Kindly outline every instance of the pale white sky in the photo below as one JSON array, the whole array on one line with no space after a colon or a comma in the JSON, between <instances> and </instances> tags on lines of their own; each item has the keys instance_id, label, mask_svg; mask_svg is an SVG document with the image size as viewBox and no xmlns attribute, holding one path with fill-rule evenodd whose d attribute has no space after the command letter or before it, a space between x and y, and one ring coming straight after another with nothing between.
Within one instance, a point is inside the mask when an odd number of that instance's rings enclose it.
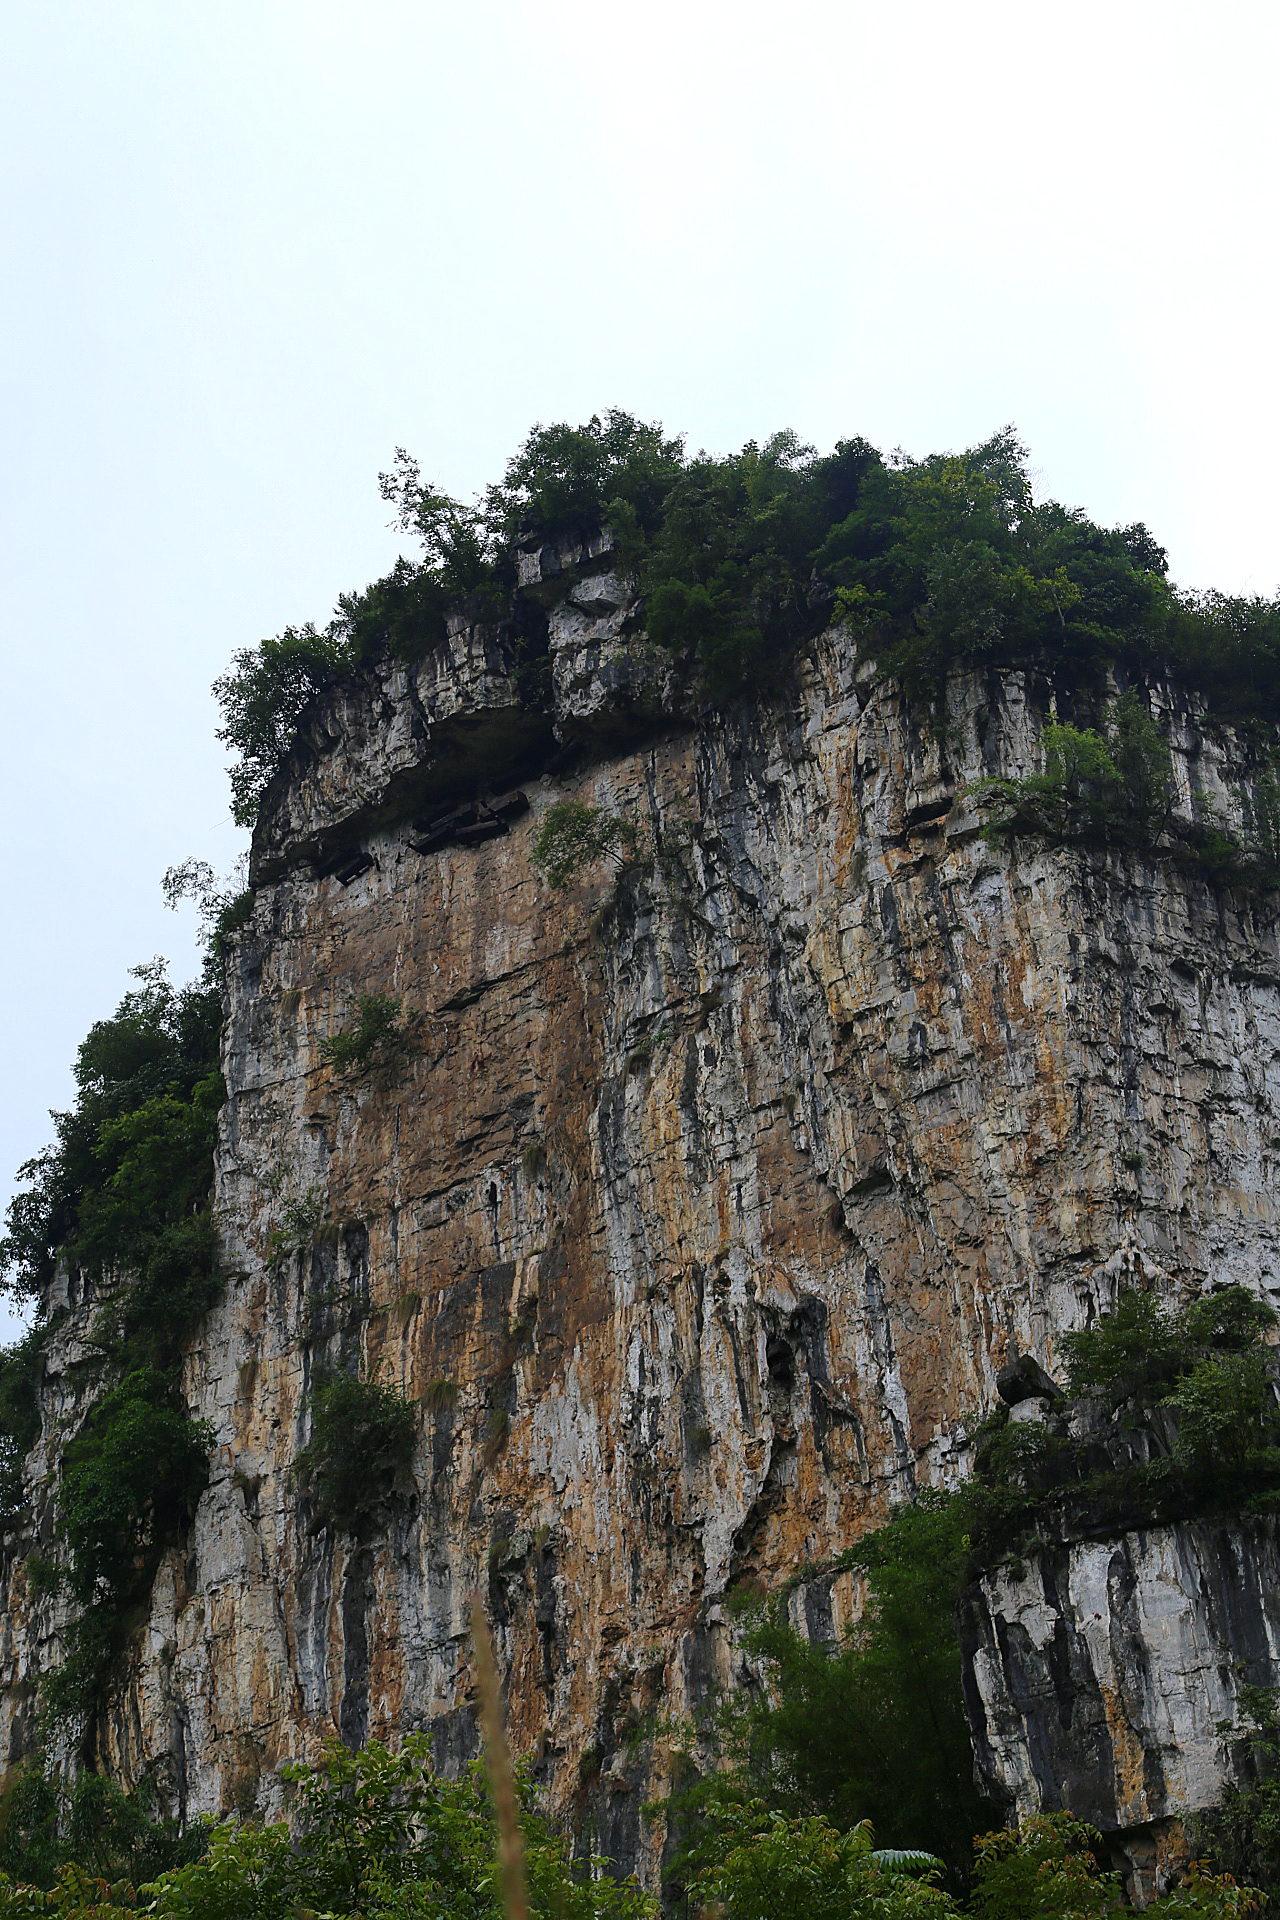
<instances>
[{"instance_id":1,"label":"pale white sky","mask_svg":"<svg viewBox=\"0 0 1280 1920\"><path fill-rule=\"evenodd\" d=\"M0 622L5 713L0 941L0 1207L19 1161L45 1143L79 1038L120 999L131 963L165 952L180 979L194 969L194 927L163 912L159 876L188 853L229 866L243 839L231 827L209 684L237 647L332 608L337 593L383 572L397 552L375 475L405 443L431 478L464 495L496 476L530 424L622 405L719 452L788 424L823 448L852 433L917 453L972 443L1012 419L1031 446L1039 487L1112 523L1144 518L1166 544L1179 582L1274 593L1280 580L1276 332L1278 10L1273 4L944 5L562 4L146 4L12 0L0 12Z\"/></svg>"}]
</instances>

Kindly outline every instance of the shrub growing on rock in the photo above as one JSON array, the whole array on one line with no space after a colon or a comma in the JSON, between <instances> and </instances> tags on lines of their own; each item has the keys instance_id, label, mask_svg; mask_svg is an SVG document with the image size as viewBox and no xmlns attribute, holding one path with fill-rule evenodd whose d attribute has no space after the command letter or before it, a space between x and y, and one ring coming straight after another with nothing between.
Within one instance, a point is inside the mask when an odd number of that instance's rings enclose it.
<instances>
[{"instance_id":1,"label":"shrub growing on rock","mask_svg":"<svg viewBox=\"0 0 1280 1920\"><path fill-rule=\"evenodd\" d=\"M320 1043L321 1056L339 1072L363 1068L375 1060L392 1058L403 1049L408 1039L401 998L381 993L360 995L354 1024Z\"/></svg>"},{"instance_id":2,"label":"shrub growing on rock","mask_svg":"<svg viewBox=\"0 0 1280 1920\"><path fill-rule=\"evenodd\" d=\"M312 1438L297 1458L295 1471L311 1502L315 1523L356 1535L383 1517L395 1492L407 1479L417 1438L417 1415L414 1406L392 1386L340 1375L319 1386L312 1398Z\"/></svg>"}]
</instances>

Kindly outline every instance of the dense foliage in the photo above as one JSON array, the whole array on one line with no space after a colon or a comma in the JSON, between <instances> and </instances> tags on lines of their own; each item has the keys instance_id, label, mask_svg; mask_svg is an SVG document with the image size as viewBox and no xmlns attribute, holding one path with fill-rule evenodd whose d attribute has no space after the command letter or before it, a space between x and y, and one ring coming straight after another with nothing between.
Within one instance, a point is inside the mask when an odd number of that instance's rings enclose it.
<instances>
[{"instance_id":1,"label":"dense foliage","mask_svg":"<svg viewBox=\"0 0 1280 1920\"><path fill-rule=\"evenodd\" d=\"M943 1920L956 1912L953 1902L937 1883L937 1864L925 1853L875 1848L871 1825L861 1822L844 1831L820 1815L789 1817L753 1800L733 1809L710 1859L691 1884L690 1892L698 1911L723 1914L725 1920L873 1920Z\"/></svg>"},{"instance_id":2,"label":"dense foliage","mask_svg":"<svg viewBox=\"0 0 1280 1920\"><path fill-rule=\"evenodd\" d=\"M349 653L348 635L337 621L321 634L313 625L287 628L280 636L263 640L259 647L242 649L235 654L231 670L213 683L225 722L217 737L235 748L238 760L229 768L233 815L238 825L253 826L261 797L292 744L300 718L309 701L346 663Z\"/></svg>"},{"instance_id":3,"label":"dense foliage","mask_svg":"<svg viewBox=\"0 0 1280 1920\"><path fill-rule=\"evenodd\" d=\"M1046 771L1022 780L992 780L983 784L986 797L1005 801L1009 810L990 825L988 835L1032 832L1053 839L1152 847L1167 826L1172 794L1171 752L1145 701L1132 689L1107 707L1103 731L1050 722L1044 728Z\"/></svg>"},{"instance_id":4,"label":"dense foliage","mask_svg":"<svg viewBox=\"0 0 1280 1920\"><path fill-rule=\"evenodd\" d=\"M41 1430L39 1391L43 1375L43 1356L48 1327L36 1324L10 1348L0 1353L0 1533L18 1525L23 1513L22 1471L24 1459L38 1438Z\"/></svg>"},{"instance_id":5,"label":"dense foliage","mask_svg":"<svg viewBox=\"0 0 1280 1920\"><path fill-rule=\"evenodd\" d=\"M1247 1785L1228 1784L1219 1808L1194 1816L1188 1823L1190 1843L1217 1870L1260 1890L1262 1910L1269 1914L1280 1910L1280 1695L1277 1691L1242 1684L1239 1695L1239 1725L1232 1730L1236 1761Z\"/></svg>"},{"instance_id":6,"label":"dense foliage","mask_svg":"<svg viewBox=\"0 0 1280 1920\"><path fill-rule=\"evenodd\" d=\"M1020 1831L996 1830L975 1837L971 1892L961 1904L942 1884L927 1855L875 1847L869 1826L842 1831L820 1816L787 1818L754 1801L738 1810L711 1865L702 1871L692 1889L705 1914L719 1912L728 1920L958 1920L962 1912L983 1920L1073 1920L1130 1912L1118 1874L1099 1864L1100 1834L1064 1813L1029 1820ZM1227 1920L1257 1911L1257 1897L1227 1874L1215 1874L1193 1862L1177 1887L1145 1909L1160 1920L1202 1915L1203 1920Z\"/></svg>"},{"instance_id":7,"label":"dense foliage","mask_svg":"<svg viewBox=\"0 0 1280 1920\"><path fill-rule=\"evenodd\" d=\"M1019 1422L1001 1405L976 1435L974 1476L960 1497L975 1564L985 1565L1039 1537L1052 1539L1142 1525L1215 1511L1274 1510L1280 1502L1280 1424L1275 1363L1263 1340L1275 1316L1242 1288L1233 1286L1175 1313L1139 1289L1122 1292L1115 1311L1065 1340L1074 1419L1051 1409L1041 1421Z\"/></svg>"},{"instance_id":8,"label":"dense foliage","mask_svg":"<svg viewBox=\"0 0 1280 1920\"><path fill-rule=\"evenodd\" d=\"M310 1501L314 1523L354 1534L383 1514L398 1486L402 1486L408 1476L417 1435L416 1408L394 1387L341 1374L320 1385L312 1396L312 1438L296 1459L296 1474Z\"/></svg>"},{"instance_id":9,"label":"dense foliage","mask_svg":"<svg viewBox=\"0 0 1280 1920\"><path fill-rule=\"evenodd\" d=\"M980 1920L1085 1920L1085 1916L1121 1914L1132 1910L1124 1898L1119 1874L1100 1866L1101 1835L1085 1823L1063 1813L1029 1819L1020 1831L992 1831L976 1840L975 1885L968 1909ZM1237 1884L1230 1875L1207 1872L1202 1862L1191 1862L1177 1888L1148 1904L1146 1911L1162 1920L1174 1920L1174 1916L1204 1916L1206 1920L1227 1920L1258 1911L1254 1890Z\"/></svg>"},{"instance_id":10,"label":"dense foliage","mask_svg":"<svg viewBox=\"0 0 1280 1920\"><path fill-rule=\"evenodd\" d=\"M35 1300L50 1283L59 1256L100 1280L120 1269L143 1270L182 1238L209 1195L215 1122L223 1091L217 1063L222 995L210 979L175 992L160 962L136 969L137 987L126 994L113 1018L96 1023L77 1052L75 1106L53 1116L56 1142L19 1171L28 1188L12 1201L0 1250L0 1270L7 1292Z\"/></svg>"},{"instance_id":11,"label":"dense foliage","mask_svg":"<svg viewBox=\"0 0 1280 1920\"><path fill-rule=\"evenodd\" d=\"M1201 690L1219 711L1243 722L1274 724L1280 716L1280 601L1180 592L1167 581L1167 556L1143 524L1107 531L1077 509L1033 499L1026 451L1010 428L962 454L887 458L856 437L822 456L786 431L723 458L687 455L681 442L617 409L579 426L536 427L483 498L466 506L429 484L403 449L380 485L401 530L417 539L423 551L362 591L343 595L328 628L298 627L239 654L216 688L225 720L220 736L237 754L232 777L235 817L252 825L263 791L287 751L306 703L329 679L385 652L413 660L441 639L449 610L512 620L516 652L527 639L515 591L517 546L589 538L607 523L640 594L635 626L681 659L713 698L769 683L804 641L836 617L852 622L862 649L900 679L923 713L935 712L950 668L1036 662L1070 702L1099 705L1108 668L1132 680L1171 675ZM546 675L521 677L527 701L545 699Z\"/></svg>"},{"instance_id":12,"label":"dense foliage","mask_svg":"<svg viewBox=\"0 0 1280 1920\"><path fill-rule=\"evenodd\" d=\"M112 1920L145 1912L161 1920L283 1920L302 1915L361 1916L363 1920L510 1920L518 1909L503 1899L493 1802L478 1767L454 1782L435 1774L426 1736L412 1735L395 1755L373 1741L355 1755L332 1743L318 1767L283 1767L292 1824L198 1823L184 1833L155 1815L145 1796L126 1796L96 1775L83 1776L70 1796L34 1772L21 1773L9 1791L6 1828L0 1844L0 1916L62 1914L68 1920ZM956 1920L964 1912L985 1920L1074 1920L1126 1911L1117 1876L1098 1865L1099 1835L1066 1814L1030 1821L1020 1834L988 1831L977 1838L972 1894L961 1906L940 1882L938 1865L926 1852L878 1847L866 1822L842 1830L820 1815L786 1816L756 1800L729 1809L690 1891L689 1910L732 1920ZM521 1780L522 1883L531 1920L656 1920L657 1904L631 1881L612 1878L604 1861L573 1860L565 1839L534 1811L527 1775ZM1231 1920L1255 1910L1255 1898L1230 1879L1193 1864L1180 1887L1147 1908L1159 1920Z\"/></svg>"},{"instance_id":13,"label":"dense foliage","mask_svg":"<svg viewBox=\"0 0 1280 1920\"><path fill-rule=\"evenodd\" d=\"M317 1768L284 1767L294 1831L287 1825L243 1825L233 1820L196 1831L200 1857L170 1866L147 1885L140 1884L145 1867L122 1848L77 1853L75 1866L65 1866L51 1895L0 1880L0 1915L61 1913L74 1920L147 1912L162 1920L283 1920L292 1915L357 1915L380 1920L502 1920L492 1806L478 1768L454 1783L440 1778L430 1763L428 1738L417 1734L394 1755L374 1741L354 1755L334 1743ZM571 1863L566 1842L533 1811L526 1782L522 1818L525 1869L532 1920L653 1920L654 1904L634 1885L599 1873L599 1863ZM55 1838L41 1864L59 1865L66 1848Z\"/></svg>"},{"instance_id":14,"label":"dense foliage","mask_svg":"<svg viewBox=\"0 0 1280 1920\"><path fill-rule=\"evenodd\" d=\"M207 1433L189 1418L179 1387L181 1345L218 1295L217 1240L210 1209L216 1118L224 1093L218 1065L221 999L213 956L200 983L175 991L160 962L141 968L113 1018L96 1023L77 1053L75 1106L53 1116L56 1142L21 1170L28 1186L11 1203L0 1258L7 1291L42 1302L59 1260L85 1277L102 1301L91 1328L102 1389L82 1427L61 1453L57 1529L66 1554L61 1571L80 1610L63 1666L46 1687L46 1706L55 1713L86 1717L86 1738L113 1664L128 1637L132 1611L146 1597L160 1554L187 1526L206 1479ZM21 1519L21 1460L39 1432L38 1388L49 1323L40 1322L0 1363L1 1466L8 1524Z\"/></svg>"},{"instance_id":15,"label":"dense foliage","mask_svg":"<svg viewBox=\"0 0 1280 1920\"><path fill-rule=\"evenodd\" d=\"M838 1647L808 1641L788 1625L784 1598L769 1605L747 1634L747 1645L767 1663L769 1692L727 1703L717 1734L731 1768L696 1785L675 1808L682 1845L677 1872L699 1869L728 1816L746 1799L790 1818L819 1814L843 1832L868 1819L880 1843L892 1847L923 1847L940 1858L957 1886L968 1874L973 1835L991 1813L972 1785L972 1755L962 1701L959 1650L952 1620L964 1570L963 1523L951 1501L927 1496L862 1541L842 1562L866 1575L869 1604L854 1632Z\"/></svg>"},{"instance_id":16,"label":"dense foliage","mask_svg":"<svg viewBox=\"0 0 1280 1920\"><path fill-rule=\"evenodd\" d=\"M135 1792L127 1792L102 1773L83 1770L70 1787L61 1776L46 1774L38 1764L28 1764L12 1773L0 1797L0 1873L33 1888L52 1890L64 1869L72 1867L109 1883L124 1881L139 1884L201 1856L207 1843L208 1829L199 1821L184 1828L161 1812L153 1783L145 1779Z\"/></svg>"},{"instance_id":17,"label":"dense foliage","mask_svg":"<svg viewBox=\"0 0 1280 1920\"><path fill-rule=\"evenodd\" d=\"M1021 1842L992 1836L973 1865L972 1835L989 1823L991 1810L975 1793L954 1622L955 1604L974 1573L1034 1543L1213 1510L1271 1507L1280 1497L1280 1421L1274 1364L1263 1341L1274 1315L1244 1290L1234 1286L1174 1312L1141 1290L1122 1293L1116 1309L1064 1341L1072 1404L1017 1422L1002 1405L977 1433L973 1478L948 1496L924 1495L837 1562L864 1575L867 1601L858 1625L839 1646L811 1642L788 1625L785 1593L761 1605L745 1639L769 1676L766 1690L724 1702L711 1730L720 1757L716 1769L683 1785L666 1807L675 1886L703 1887L748 1817L773 1828L778 1856L813 1843L829 1877L837 1874L834 1839L865 1819L889 1848L923 1847L938 1857L951 1893L968 1892L974 1910L988 1916L1113 1911L1119 1899L1116 1880L1095 1870L1083 1827L1053 1822L1034 1826ZM1247 1795L1231 1793L1202 1842L1216 1872L1267 1887L1280 1865L1280 1742L1273 1701L1258 1694L1246 1739L1259 1785ZM1191 1911L1239 1911L1234 1891L1200 1876ZM826 1823L821 1843L806 1821Z\"/></svg>"}]
</instances>

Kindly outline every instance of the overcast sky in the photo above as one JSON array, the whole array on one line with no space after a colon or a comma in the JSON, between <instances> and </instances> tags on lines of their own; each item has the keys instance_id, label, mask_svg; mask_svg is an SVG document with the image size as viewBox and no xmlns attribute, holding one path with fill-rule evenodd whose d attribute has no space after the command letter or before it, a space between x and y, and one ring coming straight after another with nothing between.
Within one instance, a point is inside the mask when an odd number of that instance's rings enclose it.
<instances>
[{"instance_id":1,"label":"overcast sky","mask_svg":"<svg viewBox=\"0 0 1280 1920\"><path fill-rule=\"evenodd\" d=\"M465 496L496 476L531 424L621 405L719 453L788 425L823 449L853 433L916 453L969 445L1012 420L1031 447L1038 488L1113 524L1144 518L1166 545L1179 583L1273 593L1280 579L1276 347L1277 93L1280 11L1274 4L941 5L551 4L142 5L9 0L0 19L0 236L2 269L0 607L5 697L0 975L0 1206L19 1162L49 1138L48 1108L69 1102L76 1043L127 989L129 966L163 952L180 980L195 970L194 925L164 912L160 875L189 853L229 868L237 854L209 684L238 647L332 609L337 593L384 572L397 552L375 477L404 443L432 479Z\"/></svg>"}]
</instances>

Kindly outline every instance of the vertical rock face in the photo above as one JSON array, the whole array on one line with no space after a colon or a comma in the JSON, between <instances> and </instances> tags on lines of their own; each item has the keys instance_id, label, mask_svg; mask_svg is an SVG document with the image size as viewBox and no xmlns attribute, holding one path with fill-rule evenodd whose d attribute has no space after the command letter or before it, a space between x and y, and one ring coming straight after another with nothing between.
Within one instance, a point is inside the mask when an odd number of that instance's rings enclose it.
<instances>
[{"instance_id":1,"label":"vertical rock face","mask_svg":"<svg viewBox=\"0 0 1280 1920\"><path fill-rule=\"evenodd\" d=\"M1106 1832L1126 1836L1141 1865L1143 1840L1155 1866L1174 1821L1217 1803L1233 1774L1232 1745L1221 1730L1236 1723L1240 1683L1272 1687L1280 1678L1280 1550L1274 1518L1221 1524L1196 1522L1035 1553L1024 1566L988 1576L966 1594L959 1619L978 1774L993 1795L1014 1805L1020 1815L1068 1808Z\"/></svg>"},{"instance_id":2,"label":"vertical rock face","mask_svg":"<svg viewBox=\"0 0 1280 1920\"><path fill-rule=\"evenodd\" d=\"M833 629L774 701L729 716L681 714L669 660L621 644L624 602L607 572L552 613L546 653L561 739L598 742L586 767L537 779L550 721L523 712L504 635L461 626L417 669L388 664L326 698L270 794L255 844L256 905L228 963L217 1209L225 1241L226 1292L189 1356L186 1394L218 1441L188 1550L166 1562L108 1740L127 1773L163 1760L188 1810L277 1805L273 1768L335 1733L352 1742L430 1726L445 1765L475 1750L466 1607L478 1589L496 1630L515 1746L534 1753L549 1798L604 1850L652 1875L657 1843L639 1817L663 1755L646 1730L734 1677L738 1655L720 1601L743 1575L774 1583L839 1551L916 1489L964 1471L969 1433L1014 1347L1053 1365L1057 1341L1135 1273L1178 1298L1232 1280L1280 1296L1274 1169L1280 1096L1280 967L1275 916L1159 862L985 843L967 782L1037 766L1042 696L1022 675L956 680L946 727L929 736ZM319 1528L291 1469L310 1432L309 1393L322 1370L358 1368L423 1400L413 1482L383 1529L356 1540ZM553 894L531 857L547 807L569 796L626 816L637 827L637 860L620 881L605 863ZM18 1552L7 1560L0 1733L15 1757L30 1739L30 1685L57 1652L57 1607L29 1592ZM531 810L496 838L417 851L411 820L484 766L495 790L523 777ZM1235 807L1231 742L1180 708L1171 715L1182 806ZM341 1075L320 1052L370 993L397 996L410 1017L402 1044ZM57 1389L91 1306L73 1303L46 1394L46 1435L30 1466L47 1529Z\"/></svg>"}]
</instances>

